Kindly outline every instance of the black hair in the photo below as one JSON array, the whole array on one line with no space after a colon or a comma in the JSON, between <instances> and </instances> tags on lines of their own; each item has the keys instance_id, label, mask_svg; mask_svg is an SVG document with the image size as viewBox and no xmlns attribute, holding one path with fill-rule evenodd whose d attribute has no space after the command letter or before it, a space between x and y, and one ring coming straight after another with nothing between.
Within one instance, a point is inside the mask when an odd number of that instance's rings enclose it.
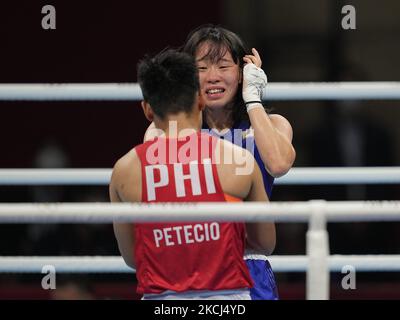
<instances>
[{"instance_id":1,"label":"black hair","mask_svg":"<svg viewBox=\"0 0 400 320\"><path fill-rule=\"evenodd\" d=\"M198 71L193 57L185 53L170 49L166 49L161 52L152 58L147 56L138 63L138 80L145 101L149 103L153 111L160 119L164 119L168 114L176 114L180 112L191 113L194 102L199 90L199 84Z\"/></svg>"},{"instance_id":2,"label":"black hair","mask_svg":"<svg viewBox=\"0 0 400 320\"><path fill-rule=\"evenodd\" d=\"M199 26L189 34L185 44L183 47L183 51L195 57L197 50L203 43L208 42L212 44L211 48L202 59L208 59L213 62L220 60L228 50L230 52L235 63L242 69L244 64L243 57L247 54L251 54L251 53L242 40L237 34L222 27L210 24ZM242 84L240 84L232 107L233 123L244 120L250 121L248 117L242 96Z\"/></svg>"}]
</instances>

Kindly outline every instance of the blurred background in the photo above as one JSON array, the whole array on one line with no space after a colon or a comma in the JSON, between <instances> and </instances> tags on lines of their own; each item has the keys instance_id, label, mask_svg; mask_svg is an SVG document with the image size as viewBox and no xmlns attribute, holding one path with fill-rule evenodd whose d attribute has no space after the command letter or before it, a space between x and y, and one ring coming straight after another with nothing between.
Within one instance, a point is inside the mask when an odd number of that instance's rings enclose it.
<instances>
[{"instance_id":1,"label":"blurred background","mask_svg":"<svg viewBox=\"0 0 400 320\"><path fill-rule=\"evenodd\" d=\"M139 1L16 1L0 4L0 83L63 83L136 82L136 63L146 54L155 54L167 46L176 47L182 45L191 30L204 23L219 24L239 34L249 47L257 47L270 82L347 81L400 81L400 2L396 0L302 0L267 0ZM108 102L22 102L0 101L0 168L111 168L116 160L141 141L148 123L142 114L139 102L124 101ZM399 101L296 101L271 103L267 106L284 116L292 123L297 154L295 166L397 166L400 159L400 114ZM119 255L111 225L4 225L0 226L0 255ZM57 290L41 289L42 275L0 274L0 299L79 299L136 299L135 275L104 274L57 275ZM400 223L385 223L329 224L331 254L400 254ZM400 181L398 185L275 186L272 201L303 201L313 199L342 200L400 200ZM0 202L79 202L108 201L108 188L88 186L70 187L20 187L0 186ZM357 290L341 289L342 274L331 273L331 299L400 298L400 277L398 273L357 273ZM275 254L305 254L305 224L278 224L278 239ZM301 273L276 273L281 299L305 299L305 275ZM41 9L46 3L56 7L56 30L43 30ZM356 30L343 30L341 8L348 3L356 8Z\"/></svg>"}]
</instances>

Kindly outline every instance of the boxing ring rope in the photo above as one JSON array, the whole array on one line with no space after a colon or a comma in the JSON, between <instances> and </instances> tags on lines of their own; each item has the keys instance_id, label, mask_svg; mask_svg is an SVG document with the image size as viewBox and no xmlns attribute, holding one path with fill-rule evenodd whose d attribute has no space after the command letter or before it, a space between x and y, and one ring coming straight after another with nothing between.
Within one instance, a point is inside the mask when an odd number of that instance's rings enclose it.
<instances>
[{"instance_id":1,"label":"boxing ring rope","mask_svg":"<svg viewBox=\"0 0 400 320\"><path fill-rule=\"evenodd\" d=\"M137 83L85 83L67 84L0 84L0 100L21 100L50 101L61 100L68 101L109 100L113 101L120 100L141 100L142 96L140 88ZM361 100L385 100L400 99L400 82L331 82L327 83L321 82L309 82L305 83L269 83L263 98L270 101L277 100L342 100L346 99Z\"/></svg>"},{"instance_id":2,"label":"boxing ring rope","mask_svg":"<svg viewBox=\"0 0 400 320\"><path fill-rule=\"evenodd\" d=\"M316 184L321 185L344 184L400 184L400 167L336 167L332 168L306 167L294 167L284 176L276 179L274 183L278 185L305 185ZM0 169L0 185L108 185L111 177L111 169Z\"/></svg>"},{"instance_id":3,"label":"boxing ring rope","mask_svg":"<svg viewBox=\"0 0 400 320\"><path fill-rule=\"evenodd\" d=\"M316 218L325 218L331 222L391 221L400 220L400 201L336 201L313 200L305 202L275 202L269 203L257 202L233 203L217 202L195 203L164 203L160 204L132 203L106 203L102 202L92 203L0 203L0 223L95 223L134 222L138 223L162 221L211 221L244 221L248 222L263 221L288 222L307 222Z\"/></svg>"},{"instance_id":4,"label":"boxing ring rope","mask_svg":"<svg viewBox=\"0 0 400 320\"><path fill-rule=\"evenodd\" d=\"M246 221L309 222L309 228L306 235L306 256L282 257L280 262L282 267L287 266L293 271L299 271L306 268L307 276L307 299L329 299L329 272L338 268L340 263L347 261L363 265L363 270L385 270L400 270L400 257L387 255L359 257L355 256L330 256L328 236L326 222L369 221L400 221L400 201L337 201L329 202L322 200L314 200L306 202L245 203L196 203L190 204L162 203L153 204L113 203L36 203L0 204L0 223L100 223L123 222L178 221L187 221L190 214L190 222L201 221ZM26 257L3 257L0 261L0 271L4 272L29 271L36 261L36 272L38 262L52 262L61 264L61 269L69 271L68 264L64 264L66 257L60 259L50 258ZM121 272L121 261L117 261L115 257L109 257L108 263ZM81 265L81 272L90 271L90 267ZM31 266L26 269L20 265L22 261ZM75 265L80 258L74 256ZM98 257L94 261L101 260L105 257ZM17 270L13 269L19 263Z\"/></svg>"},{"instance_id":5,"label":"boxing ring rope","mask_svg":"<svg viewBox=\"0 0 400 320\"><path fill-rule=\"evenodd\" d=\"M135 273L135 270L128 267L120 256L21 256L4 256L0 258L0 273L41 273L44 266L49 265L53 266L58 273ZM344 265L351 265L358 271L373 272L392 272L400 270L400 255L332 255L327 258L330 272L341 272ZM308 262L307 256L299 255L280 255L278 256L269 256L268 261L272 264L272 269L276 272L307 272Z\"/></svg>"}]
</instances>

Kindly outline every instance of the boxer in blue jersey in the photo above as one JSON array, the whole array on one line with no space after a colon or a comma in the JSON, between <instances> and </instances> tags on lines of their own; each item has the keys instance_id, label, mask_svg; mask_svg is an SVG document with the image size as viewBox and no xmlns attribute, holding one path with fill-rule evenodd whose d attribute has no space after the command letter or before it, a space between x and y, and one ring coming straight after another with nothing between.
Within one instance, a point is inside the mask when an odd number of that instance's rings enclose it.
<instances>
[{"instance_id":1,"label":"boxer in blue jersey","mask_svg":"<svg viewBox=\"0 0 400 320\"><path fill-rule=\"evenodd\" d=\"M194 56L198 67L202 99L206 106L203 116L203 129L243 147L252 152L262 172L265 188L270 198L274 178L286 174L292 166L295 158L295 151L292 145L292 129L288 120L278 114L268 114L261 103L262 95L267 83L267 78L261 67L261 59L257 51L253 48L251 52L247 50L241 39L234 33L218 26L206 25L198 28L190 34L182 50ZM279 298L272 269L265 255L248 248L247 253L244 257L255 285L251 290L251 297L255 300L263 299L274 300Z\"/></svg>"},{"instance_id":2,"label":"boxer in blue jersey","mask_svg":"<svg viewBox=\"0 0 400 320\"><path fill-rule=\"evenodd\" d=\"M254 282L254 286L251 290L251 294L252 300L278 300L278 292L273 272L270 264L265 256L256 252L252 252L252 249L247 249L244 258ZM265 168L261 158L260 154L254 141L254 136L250 129L249 122L243 121L235 125L228 131L224 133L220 133L217 131L209 128L204 122L202 130L215 136L228 140L233 143L252 152L261 171L266 192L270 199L271 196L274 179Z\"/></svg>"}]
</instances>

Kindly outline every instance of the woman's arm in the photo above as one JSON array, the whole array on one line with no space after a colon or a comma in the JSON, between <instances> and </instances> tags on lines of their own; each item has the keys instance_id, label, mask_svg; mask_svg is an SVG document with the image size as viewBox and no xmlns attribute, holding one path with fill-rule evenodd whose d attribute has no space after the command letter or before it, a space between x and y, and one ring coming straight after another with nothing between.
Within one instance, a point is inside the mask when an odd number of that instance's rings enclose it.
<instances>
[{"instance_id":1,"label":"woman's arm","mask_svg":"<svg viewBox=\"0 0 400 320\"><path fill-rule=\"evenodd\" d=\"M266 169L273 177L279 177L287 173L293 165L296 155L295 150L292 144L293 131L289 121L279 114L268 115L264 109L265 108L253 108L248 112L251 124L254 131L255 142Z\"/></svg>"},{"instance_id":2,"label":"woman's arm","mask_svg":"<svg viewBox=\"0 0 400 320\"><path fill-rule=\"evenodd\" d=\"M272 176L277 177L281 176L287 173L292 166L294 162L296 154L292 142L293 132L289 121L282 116L278 115L268 115L261 104L262 92L266 85L267 81L265 73L260 69L262 62L257 50L253 48L252 55L246 55L243 59L246 63L243 73L243 99L246 104L247 101L247 109L251 125L254 131L255 141L266 169Z\"/></svg>"},{"instance_id":3,"label":"woman's arm","mask_svg":"<svg viewBox=\"0 0 400 320\"><path fill-rule=\"evenodd\" d=\"M260 253L260 254L271 255L275 248L276 242L276 233L275 226L274 222L256 222L254 223L246 223L247 244L249 248L253 249ZM255 201L268 202L269 200L266 194L261 174L259 167L255 163L254 169L251 175L251 187L248 196L243 200L248 201ZM254 163L256 161L253 159Z\"/></svg>"},{"instance_id":4,"label":"woman's arm","mask_svg":"<svg viewBox=\"0 0 400 320\"><path fill-rule=\"evenodd\" d=\"M135 240L134 229L134 225L130 223L118 223L114 222L113 225L114 233L117 240L119 250L126 264L131 268L135 268L134 251ZM120 159L114 167L111 180L109 187L109 194L111 203L116 203L123 202L121 198L118 193L118 187L122 182L121 180L124 174L123 171L125 164L123 163L125 159Z\"/></svg>"}]
</instances>

